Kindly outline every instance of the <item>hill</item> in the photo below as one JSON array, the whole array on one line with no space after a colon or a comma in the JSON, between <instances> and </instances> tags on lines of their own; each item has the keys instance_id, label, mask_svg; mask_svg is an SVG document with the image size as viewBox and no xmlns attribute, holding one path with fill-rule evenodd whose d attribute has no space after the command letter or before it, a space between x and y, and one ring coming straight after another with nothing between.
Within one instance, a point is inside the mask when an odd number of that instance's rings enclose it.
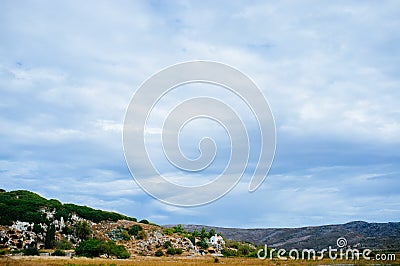
<instances>
[{"instance_id":1,"label":"hill","mask_svg":"<svg viewBox=\"0 0 400 266\"><path fill-rule=\"evenodd\" d=\"M113 212L98 210L89 207L72 204L64 204L55 199L46 199L37 194L26 190L6 191L0 188L0 255L13 254L38 255L39 253L71 256L75 255L93 257L103 256L124 259L133 255L152 256L177 255L198 255L208 252L209 245L207 243L211 235L205 232L201 235L195 236L185 231L180 227L172 228L163 228L144 219L138 222L136 218L130 217ZM221 252L221 249L212 249L212 252Z\"/></svg>"},{"instance_id":2,"label":"hill","mask_svg":"<svg viewBox=\"0 0 400 266\"><path fill-rule=\"evenodd\" d=\"M20 190L7 192L4 190L0 190L0 225L12 225L16 220L32 223L46 223L49 219L49 214L46 215L46 212L51 213L51 218L58 220L62 217L67 220L75 214L84 219L86 219L97 223L101 221L110 221L127 220L136 221L136 218L130 217L113 212L98 210L85 206L81 206L73 204L63 204L55 199L48 200L32 192L24 190Z\"/></svg>"},{"instance_id":3,"label":"hill","mask_svg":"<svg viewBox=\"0 0 400 266\"><path fill-rule=\"evenodd\" d=\"M207 230L214 230L221 233L225 238L238 241L249 242L259 245L267 244L269 247L284 248L288 250L293 248L297 249L312 248L320 250L329 246L336 247L336 240L340 237L345 237L349 245L369 248L375 250L400 250L400 222L378 223L371 223L360 221L355 221L344 224L305 227L297 228L267 228L251 229L229 228L199 225L181 225L184 229L190 232L197 231L204 227ZM170 227L174 225L166 225L166 227Z\"/></svg>"}]
</instances>

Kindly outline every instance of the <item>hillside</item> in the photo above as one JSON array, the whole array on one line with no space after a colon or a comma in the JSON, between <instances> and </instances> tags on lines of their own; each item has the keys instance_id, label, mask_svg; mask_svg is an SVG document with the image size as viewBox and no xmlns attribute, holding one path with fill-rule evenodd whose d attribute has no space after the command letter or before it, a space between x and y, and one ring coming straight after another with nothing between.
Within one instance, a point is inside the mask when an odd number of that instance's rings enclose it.
<instances>
[{"instance_id":1,"label":"hillside","mask_svg":"<svg viewBox=\"0 0 400 266\"><path fill-rule=\"evenodd\" d=\"M113 212L98 210L89 207L72 204L64 204L54 199L48 200L35 193L23 190L13 191L8 192L0 188L0 255L11 254L37 255L41 252L48 255L52 253L57 255L96 257L102 256L123 259L138 255L145 256L154 256L175 255L190 256L206 254L211 252L219 254L222 250L222 246L216 243L213 247L208 241L214 235L214 231L208 232L203 231L201 235L194 235L185 231L181 227L165 228L154 224L144 219L138 222L136 218L130 217Z\"/></svg>"},{"instance_id":2,"label":"hillside","mask_svg":"<svg viewBox=\"0 0 400 266\"><path fill-rule=\"evenodd\" d=\"M92 221L96 223L102 221L117 221L122 219L127 220L136 221L136 218L129 217L113 212L98 210L85 206L81 206L73 204L63 204L55 199L48 200L32 192L24 190L20 190L7 192L4 190L0 190L0 225L10 225L16 220L32 223L45 223L49 220L44 211L48 211L52 212L52 218L58 220L62 217L66 219L70 218L73 213L84 219Z\"/></svg>"},{"instance_id":3,"label":"hillside","mask_svg":"<svg viewBox=\"0 0 400 266\"><path fill-rule=\"evenodd\" d=\"M190 232L199 230L204 227L208 230L213 229L217 232L220 232L226 239L232 239L237 241L250 242L260 245L266 244L270 247L275 247L289 249L295 248L298 249L308 248L321 249L331 246L336 246L336 241L339 237L343 237L347 239L349 245L354 246L367 247L374 250L378 249L393 250L400 251L400 222L380 223L369 223L361 221L355 221L344 224L317 226L297 228L273 228L251 229L228 228L198 225L181 225L184 229ZM168 227L173 225L165 225Z\"/></svg>"}]
</instances>

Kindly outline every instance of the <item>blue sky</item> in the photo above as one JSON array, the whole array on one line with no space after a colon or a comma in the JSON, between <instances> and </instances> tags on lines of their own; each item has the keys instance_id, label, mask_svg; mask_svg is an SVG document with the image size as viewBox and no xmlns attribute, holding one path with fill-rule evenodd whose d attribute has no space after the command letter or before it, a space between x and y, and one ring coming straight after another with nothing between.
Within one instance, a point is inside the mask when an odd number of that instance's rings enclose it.
<instances>
[{"instance_id":1,"label":"blue sky","mask_svg":"<svg viewBox=\"0 0 400 266\"><path fill-rule=\"evenodd\" d=\"M0 187L10 190L28 189L47 197L122 213L140 218L146 218L159 224L190 223L242 227L286 227L340 223L356 220L379 222L398 221L400 216L400 46L400 3L396 1L114 1L1 1L0 9ZM275 159L268 178L255 193L247 193L248 180L244 178L229 194L214 203L194 208L181 208L163 204L143 192L133 180L125 163L122 146L122 126L126 108L135 90L151 75L163 68L179 62L198 59L222 62L233 66L250 76L259 86L267 98L275 118L277 133L277 146ZM166 101L178 100L172 95ZM217 130L213 134L224 135Z\"/></svg>"}]
</instances>

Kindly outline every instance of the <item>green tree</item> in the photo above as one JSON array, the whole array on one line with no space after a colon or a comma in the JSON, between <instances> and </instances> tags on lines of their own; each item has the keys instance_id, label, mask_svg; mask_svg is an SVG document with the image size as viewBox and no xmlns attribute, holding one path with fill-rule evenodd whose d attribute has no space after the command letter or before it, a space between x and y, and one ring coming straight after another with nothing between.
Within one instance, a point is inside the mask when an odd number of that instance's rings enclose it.
<instances>
[{"instance_id":1,"label":"green tree","mask_svg":"<svg viewBox=\"0 0 400 266\"><path fill-rule=\"evenodd\" d=\"M81 256L92 257L98 257L102 254L104 254L108 257L115 256L119 259L126 259L130 257L129 253L123 245L118 245L113 241L101 241L94 239L89 239L80 243L79 243L75 250L76 254Z\"/></svg>"},{"instance_id":2,"label":"green tree","mask_svg":"<svg viewBox=\"0 0 400 266\"><path fill-rule=\"evenodd\" d=\"M81 242L77 245L75 249L76 255L80 256L91 257L97 257L100 255L100 251L99 246L101 243L100 241L92 238Z\"/></svg>"},{"instance_id":3,"label":"green tree","mask_svg":"<svg viewBox=\"0 0 400 266\"><path fill-rule=\"evenodd\" d=\"M51 224L48 228L46 233L45 242L44 242L46 250L47 249L52 249L55 245L55 228L54 224Z\"/></svg>"},{"instance_id":4,"label":"green tree","mask_svg":"<svg viewBox=\"0 0 400 266\"><path fill-rule=\"evenodd\" d=\"M90 236L92 232L92 231L89 225L86 221L80 221L75 224L75 228L76 236L81 239L83 240L87 240Z\"/></svg>"},{"instance_id":5,"label":"green tree","mask_svg":"<svg viewBox=\"0 0 400 266\"><path fill-rule=\"evenodd\" d=\"M200 233L201 240L202 239L207 238L208 237L208 233L207 233L205 228L203 227Z\"/></svg>"},{"instance_id":6,"label":"green tree","mask_svg":"<svg viewBox=\"0 0 400 266\"><path fill-rule=\"evenodd\" d=\"M69 250L73 248L73 247L72 243L65 238L63 238L59 241L55 243L57 244L55 245L57 249L64 250Z\"/></svg>"},{"instance_id":7,"label":"green tree","mask_svg":"<svg viewBox=\"0 0 400 266\"><path fill-rule=\"evenodd\" d=\"M149 224L149 221L145 219L143 219L138 222L144 224Z\"/></svg>"},{"instance_id":8,"label":"green tree","mask_svg":"<svg viewBox=\"0 0 400 266\"><path fill-rule=\"evenodd\" d=\"M193 236L195 237L199 237L200 235L198 231L196 230L195 229L192 233Z\"/></svg>"},{"instance_id":9,"label":"green tree","mask_svg":"<svg viewBox=\"0 0 400 266\"><path fill-rule=\"evenodd\" d=\"M185 229L183 228L181 224L180 224L177 226L173 227L174 233L176 233L181 234L186 233Z\"/></svg>"},{"instance_id":10,"label":"green tree","mask_svg":"<svg viewBox=\"0 0 400 266\"><path fill-rule=\"evenodd\" d=\"M33 226L33 230L32 231L37 234L42 233L43 233L43 229L40 224L35 223Z\"/></svg>"},{"instance_id":11,"label":"green tree","mask_svg":"<svg viewBox=\"0 0 400 266\"><path fill-rule=\"evenodd\" d=\"M23 250L24 255L29 256L39 256L40 254L39 255L39 250L35 247L29 247Z\"/></svg>"},{"instance_id":12,"label":"green tree","mask_svg":"<svg viewBox=\"0 0 400 266\"><path fill-rule=\"evenodd\" d=\"M197 244L203 249L207 249L209 246L205 238L201 239L201 241Z\"/></svg>"},{"instance_id":13,"label":"green tree","mask_svg":"<svg viewBox=\"0 0 400 266\"><path fill-rule=\"evenodd\" d=\"M208 234L208 238L210 238L216 234L216 231L214 229L210 229L209 233Z\"/></svg>"}]
</instances>

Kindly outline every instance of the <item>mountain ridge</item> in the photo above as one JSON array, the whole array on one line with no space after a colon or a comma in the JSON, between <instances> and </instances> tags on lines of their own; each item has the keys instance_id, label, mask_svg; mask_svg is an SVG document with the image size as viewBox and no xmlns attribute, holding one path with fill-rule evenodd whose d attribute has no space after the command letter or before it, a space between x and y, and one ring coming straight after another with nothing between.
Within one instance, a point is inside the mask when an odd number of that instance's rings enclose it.
<instances>
[{"instance_id":1,"label":"mountain ridge","mask_svg":"<svg viewBox=\"0 0 400 266\"><path fill-rule=\"evenodd\" d=\"M339 224L315 226L309 226L294 228L234 228L202 225L186 224L182 224L182 227L189 232L198 231L203 227L207 230L213 229L217 232L221 233L225 238L232 240L246 242L251 242L258 245L262 245L266 244L271 247L290 249L294 248L299 249L309 248L320 249L326 248L329 246L336 247L336 240L341 237L346 239L350 246L356 246L364 248L392 250L400 250L400 222L375 223L371 223L363 221L353 221L343 224ZM172 227L176 225L163 225L166 227Z\"/></svg>"}]
</instances>

